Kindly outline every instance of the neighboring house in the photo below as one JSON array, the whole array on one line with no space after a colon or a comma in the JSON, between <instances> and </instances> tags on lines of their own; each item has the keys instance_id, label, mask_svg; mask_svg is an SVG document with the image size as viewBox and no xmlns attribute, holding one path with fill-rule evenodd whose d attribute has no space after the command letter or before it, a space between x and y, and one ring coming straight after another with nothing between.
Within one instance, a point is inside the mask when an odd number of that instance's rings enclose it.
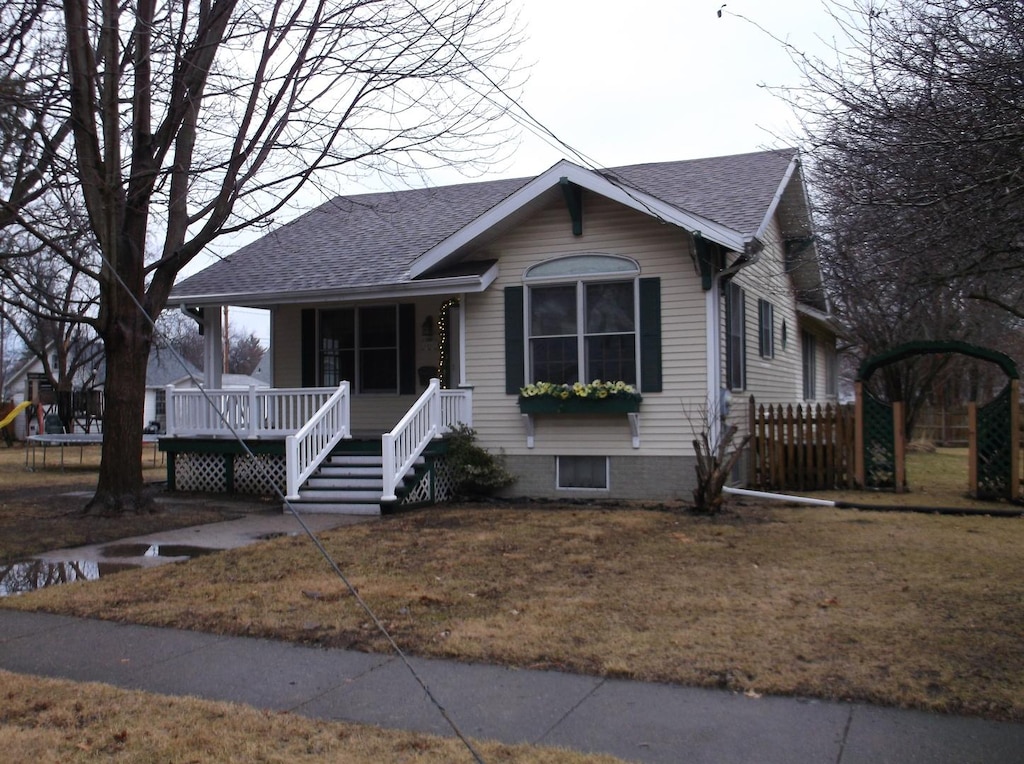
<instances>
[{"instance_id":1,"label":"neighboring house","mask_svg":"<svg viewBox=\"0 0 1024 764\"><path fill-rule=\"evenodd\" d=\"M146 386L143 421L146 431L150 433L164 433L166 426L166 389L168 385L181 386L190 386L195 379L202 380L202 371L184 359L164 348L158 347L152 350L147 363Z\"/></svg>"},{"instance_id":2,"label":"neighboring house","mask_svg":"<svg viewBox=\"0 0 1024 764\"><path fill-rule=\"evenodd\" d=\"M41 402L44 414L56 412L57 395L47 376L42 358L28 354L22 364L16 368L8 378L6 388L8 397L16 406L22 402L37 400ZM72 382L74 419L84 426L92 426L101 409L100 395L95 388L95 369L80 369ZM33 407L13 421L14 439L21 440L39 432L40 413ZM60 363L54 347L51 343L47 348L51 368L58 368Z\"/></svg>"},{"instance_id":3,"label":"neighboring house","mask_svg":"<svg viewBox=\"0 0 1024 764\"><path fill-rule=\"evenodd\" d=\"M822 289L801 165L795 149L590 171L564 160L533 178L334 198L175 286L170 301L219 317L223 304L270 309L272 382L276 388L332 387L350 380L351 434L387 432L400 420L436 373L451 390L471 390L471 422L481 446L504 455L507 468L519 477L506 493L539 497L688 498L694 481L693 433L724 408L744 427L748 396L767 402L825 401L836 398L835 330ZM518 390L529 383L590 381L596 378L633 384L643 396L637 411L596 415L526 413L520 411ZM207 354L215 362L220 338L216 320L207 320Z\"/></svg>"},{"instance_id":4,"label":"neighboring house","mask_svg":"<svg viewBox=\"0 0 1024 764\"><path fill-rule=\"evenodd\" d=\"M192 386L194 379L202 380L202 371L166 350L153 349L149 358L147 368L144 420L146 428L152 432L163 432L166 420L165 406L166 386L170 384L180 387ZM54 393L44 374L42 360L32 356L11 375L8 389L14 404L33 399L33 389L37 389L45 411L54 405ZM89 376L75 381L75 390L81 397L80 407L88 409L89 417L86 421L85 411L76 410L75 422L76 430L83 429L87 420L90 432L102 432L103 390L105 367L102 359L95 369L90 371ZM15 438L21 440L38 431L37 418L33 410L15 420ZM265 386L264 382L248 377L237 380L239 388L250 385ZM224 375L228 377L242 375Z\"/></svg>"}]
</instances>

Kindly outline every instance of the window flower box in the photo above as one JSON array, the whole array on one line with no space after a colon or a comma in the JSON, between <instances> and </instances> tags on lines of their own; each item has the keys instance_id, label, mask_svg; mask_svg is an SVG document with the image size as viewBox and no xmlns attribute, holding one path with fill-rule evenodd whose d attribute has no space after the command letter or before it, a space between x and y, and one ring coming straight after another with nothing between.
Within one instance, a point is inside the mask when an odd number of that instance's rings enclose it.
<instances>
[{"instance_id":1,"label":"window flower box","mask_svg":"<svg viewBox=\"0 0 1024 764\"><path fill-rule=\"evenodd\" d=\"M521 389L518 402L522 414L627 414L639 412L641 397L632 386L621 382L605 383L598 380L591 383L578 383L574 385L558 385L550 383L535 383Z\"/></svg>"}]
</instances>

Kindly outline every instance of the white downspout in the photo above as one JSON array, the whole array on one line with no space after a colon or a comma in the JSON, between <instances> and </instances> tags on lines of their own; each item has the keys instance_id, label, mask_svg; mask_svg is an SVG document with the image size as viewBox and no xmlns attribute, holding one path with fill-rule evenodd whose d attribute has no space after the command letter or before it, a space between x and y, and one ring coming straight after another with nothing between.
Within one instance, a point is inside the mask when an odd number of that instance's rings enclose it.
<instances>
[{"instance_id":1,"label":"white downspout","mask_svg":"<svg viewBox=\"0 0 1024 764\"><path fill-rule=\"evenodd\" d=\"M720 416L722 391L721 320L721 296L719 274L713 274L711 283L711 287L705 294L706 327L706 382L707 386L706 411L710 443L717 443L721 432L721 420Z\"/></svg>"}]
</instances>

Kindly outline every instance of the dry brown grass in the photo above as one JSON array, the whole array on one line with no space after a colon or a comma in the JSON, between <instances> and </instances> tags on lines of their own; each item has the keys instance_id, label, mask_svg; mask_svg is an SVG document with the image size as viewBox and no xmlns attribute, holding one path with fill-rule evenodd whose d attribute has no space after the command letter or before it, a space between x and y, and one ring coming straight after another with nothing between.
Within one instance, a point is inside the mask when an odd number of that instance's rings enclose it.
<instances>
[{"instance_id":1,"label":"dry brown grass","mask_svg":"<svg viewBox=\"0 0 1024 764\"><path fill-rule=\"evenodd\" d=\"M1015 720L1024 719L1024 520L769 507L734 503L729 515L709 520L676 512L633 509L461 507L423 511L325 534L326 545L402 646L416 654L761 692L850 699ZM13 599L8 606L377 651L387 649L369 620L305 539L288 538L156 569L118 574L96 582L59 587Z\"/></svg>"},{"instance_id":2,"label":"dry brown grass","mask_svg":"<svg viewBox=\"0 0 1024 764\"><path fill-rule=\"evenodd\" d=\"M912 507L935 507L984 510L1007 505L973 499L968 494L967 448L936 448L930 451L924 449L908 452L906 462L908 491L900 494L889 491L825 491L812 493L813 497L867 504Z\"/></svg>"},{"instance_id":3,"label":"dry brown grass","mask_svg":"<svg viewBox=\"0 0 1024 764\"><path fill-rule=\"evenodd\" d=\"M383 762L469 762L474 758L459 741L430 735L382 730L367 726L307 719L296 715L262 711L238 705L156 695L116 689L111 686L34 678L0 671L0 749L6 762L136 762L140 764L209 761L244 764L255 762L346 762L350 764L377 764ZM480 742L474 746L487 761L541 764L599 764L620 761L614 757L578 754L562 749Z\"/></svg>"}]
</instances>

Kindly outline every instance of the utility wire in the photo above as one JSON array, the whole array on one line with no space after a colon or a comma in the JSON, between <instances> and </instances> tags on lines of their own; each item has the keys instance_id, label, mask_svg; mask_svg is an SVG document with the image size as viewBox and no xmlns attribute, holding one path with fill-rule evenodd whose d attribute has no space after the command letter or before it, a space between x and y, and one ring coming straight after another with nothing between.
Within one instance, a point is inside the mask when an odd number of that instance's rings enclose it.
<instances>
[{"instance_id":1,"label":"utility wire","mask_svg":"<svg viewBox=\"0 0 1024 764\"><path fill-rule=\"evenodd\" d=\"M484 760L425 682L391 634L372 608L361 596L334 558L273 480L266 480L271 485L274 494L297 521L302 529L335 574L343 583L360 607L367 615L435 707L458 738L462 742L478 764L485 764ZM202 396L244 452L254 463L260 464L255 455L224 414L215 404L207 391L198 381L188 368L179 352L168 342L167 347L191 380L200 391ZM156 336L166 339L144 308L102 252L99 257L114 276L115 280L152 328ZM260 465L266 478L269 469L264 465Z\"/></svg>"},{"instance_id":2,"label":"utility wire","mask_svg":"<svg viewBox=\"0 0 1024 764\"><path fill-rule=\"evenodd\" d=\"M504 98L506 102L512 106L511 110L496 100L487 92L481 92L471 85L468 85L475 94L501 108L519 124L532 132L554 148L567 152L577 159L584 167L600 175L617 187L645 209L656 219L663 223L671 223L635 193L638 191L598 162L559 137L548 127L538 119L475 61L463 51L461 45L436 25L417 5L413 0L406 0L407 4L423 19L432 30L446 41L471 68L482 76L490 86Z\"/></svg>"}]
</instances>

